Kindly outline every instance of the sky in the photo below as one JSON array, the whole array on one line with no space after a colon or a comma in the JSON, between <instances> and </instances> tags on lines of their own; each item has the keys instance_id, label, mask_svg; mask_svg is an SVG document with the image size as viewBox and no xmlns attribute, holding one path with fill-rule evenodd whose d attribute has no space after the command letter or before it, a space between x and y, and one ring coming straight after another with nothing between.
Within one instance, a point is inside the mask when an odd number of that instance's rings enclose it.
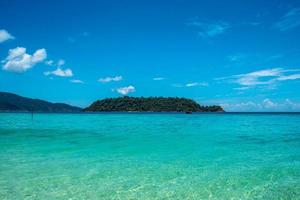
<instances>
[{"instance_id":1,"label":"sky","mask_svg":"<svg viewBox=\"0 0 300 200\"><path fill-rule=\"evenodd\" d=\"M62 102L82 107L86 107L95 100L109 97L130 96L173 96L190 98L204 105L221 105L228 111L300 111L300 1L290 0L245 0L241 1L233 0L169 0L131 0L125 1L109 0L90 0L80 1L54 0L50 1L28 0L0 0L0 91L11 92L27 97L43 99L53 102Z\"/></svg>"}]
</instances>

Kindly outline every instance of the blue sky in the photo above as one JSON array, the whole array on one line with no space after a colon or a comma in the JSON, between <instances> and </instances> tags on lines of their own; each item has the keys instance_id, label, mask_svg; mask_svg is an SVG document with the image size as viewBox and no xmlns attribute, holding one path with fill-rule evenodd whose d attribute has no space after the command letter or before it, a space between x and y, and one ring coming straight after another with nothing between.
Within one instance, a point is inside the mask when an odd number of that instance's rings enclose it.
<instances>
[{"instance_id":1,"label":"blue sky","mask_svg":"<svg viewBox=\"0 0 300 200\"><path fill-rule=\"evenodd\" d=\"M0 91L12 92L28 97L45 99L54 102L63 102L83 107L98 99L125 95L136 96L175 96L191 98L202 104L221 104L227 111L300 111L300 1L277 0L269 1L254 0L242 1L218 0L202 1L177 0L167 1L56 1L25 1L5 0L0 2Z\"/></svg>"}]
</instances>

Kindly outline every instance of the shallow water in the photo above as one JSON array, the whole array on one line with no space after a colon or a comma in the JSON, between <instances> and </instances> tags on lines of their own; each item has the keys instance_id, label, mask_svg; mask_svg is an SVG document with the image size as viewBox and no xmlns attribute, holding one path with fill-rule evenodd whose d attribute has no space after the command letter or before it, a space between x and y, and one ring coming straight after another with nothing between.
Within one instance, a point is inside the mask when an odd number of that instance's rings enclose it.
<instances>
[{"instance_id":1,"label":"shallow water","mask_svg":"<svg viewBox=\"0 0 300 200\"><path fill-rule=\"evenodd\" d=\"M0 199L136 199L270 199L300 199L300 114L195 114L191 115L177 114L35 114L32 121L30 114L1 113L0 118Z\"/></svg>"}]
</instances>

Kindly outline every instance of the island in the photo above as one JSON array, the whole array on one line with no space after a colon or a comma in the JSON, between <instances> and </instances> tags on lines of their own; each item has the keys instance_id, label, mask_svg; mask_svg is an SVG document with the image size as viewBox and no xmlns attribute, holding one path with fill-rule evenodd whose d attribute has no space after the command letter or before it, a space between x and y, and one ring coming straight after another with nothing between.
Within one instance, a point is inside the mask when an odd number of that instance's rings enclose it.
<instances>
[{"instance_id":1,"label":"island","mask_svg":"<svg viewBox=\"0 0 300 200\"><path fill-rule=\"evenodd\" d=\"M223 107L215 105L209 106L202 106L198 104L198 103L191 99L186 98L170 97L135 97L123 96L125 97L112 98L108 98L96 101L82 111L89 112L183 112L187 113L196 112L224 112Z\"/></svg>"},{"instance_id":2,"label":"island","mask_svg":"<svg viewBox=\"0 0 300 200\"><path fill-rule=\"evenodd\" d=\"M53 103L38 99L34 99L20 96L12 93L4 92L0 92L0 111L3 112L40 112L55 113L76 112L81 112L82 108L77 107L62 103Z\"/></svg>"},{"instance_id":3,"label":"island","mask_svg":"<svg viewBox=\"0 0 300 200\"><path fill-rule=\"evenodd\" d=\"M210 106L203 106L191 99L186 98L172 97L132 97L126 96L115 98L107 98L100 100L96 101L86 108L83 109L79 107L73 106L63 103L54 103L46 101L40 99L36 99L24 97L16 94L5 92L0 92L0 112L39 112L52 113L79 112L181 112L189 114L193 112L225 112L221 106L214 105Z\"/></svg>"}]
</instances>

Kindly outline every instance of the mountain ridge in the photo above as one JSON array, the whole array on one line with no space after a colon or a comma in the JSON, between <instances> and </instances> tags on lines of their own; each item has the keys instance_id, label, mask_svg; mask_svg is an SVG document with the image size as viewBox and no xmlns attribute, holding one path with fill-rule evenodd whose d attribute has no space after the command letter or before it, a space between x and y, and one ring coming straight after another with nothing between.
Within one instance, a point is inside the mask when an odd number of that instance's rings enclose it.
<instances>
[{"instance_id":1,"label":"mountain ridge","mask_svg":"<svg viewBox=\"0 0 300 200\"><path fill-rule=\"evenodd\" d=\"M35 99L21 96L13 93L5 92L0 92L0 111L10 111L31 112L54 112L52 113L59 112L78 112L82 111L82 108L81 108L63 103L54 103L39 99Z\"/></svg>"}]
</instances>

